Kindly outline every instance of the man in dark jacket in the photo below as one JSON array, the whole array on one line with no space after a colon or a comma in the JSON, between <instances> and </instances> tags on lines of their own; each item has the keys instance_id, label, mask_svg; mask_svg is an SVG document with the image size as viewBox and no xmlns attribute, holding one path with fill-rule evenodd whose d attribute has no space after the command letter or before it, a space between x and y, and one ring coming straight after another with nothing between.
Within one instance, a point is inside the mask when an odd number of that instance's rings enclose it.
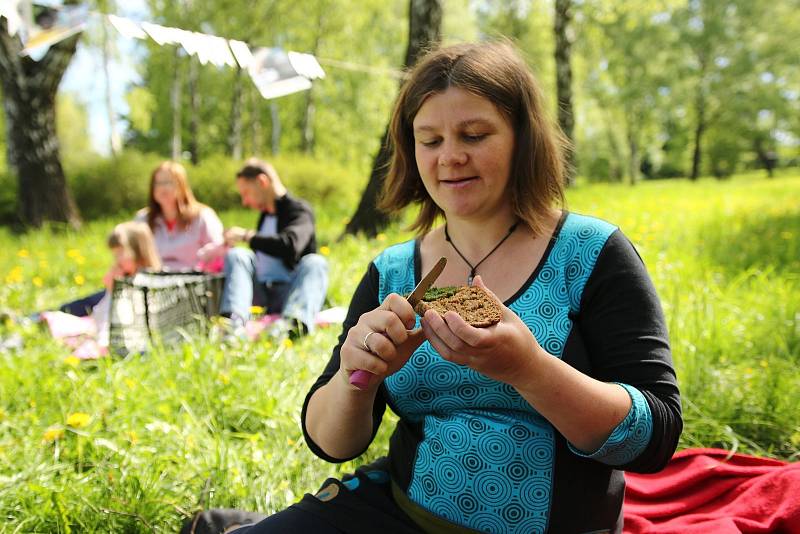
<instances>
[{"instance_id":1,"label":"man in dark jacket","mask_svg":"<svg viewBox=\"0 0 800 534\"><path fill-rule=\"evenodd\" d=\"M297 333L304 333L313 329L315 315L323 306L328 285L328 268L326 260L317 251L313 210L308 203L289 194L273 165L251 157L237 174L236 179L243 205L261 213L255 231L233 226L225 232L226 243L232 247L225 257L225 287L222 298L221 313L231 318L234 327L242 327L249 317L251 304L265 306L267 313L280 313L283 317L280 326ZM248 243L250 249L233 246L242 242Z\"/></svg>"}]
</instances>

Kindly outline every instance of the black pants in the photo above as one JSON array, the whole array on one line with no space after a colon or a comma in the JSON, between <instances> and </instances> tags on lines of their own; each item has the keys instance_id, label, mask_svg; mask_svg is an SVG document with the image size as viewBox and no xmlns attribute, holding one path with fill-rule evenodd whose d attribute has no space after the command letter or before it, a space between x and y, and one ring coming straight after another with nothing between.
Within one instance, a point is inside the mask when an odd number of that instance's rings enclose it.
<instances>
[{"instance_id":1,"label":"black pants","mask_svg":"<svg viewBox=\"0 0 800 534\"><path fill-rule=\"evenodd\" d=\"M98 304L105 294L105 290L103 289L98 292L65 304L61 305L59 309L60 311L81 317L89 315L94 307Z\"/></svg>"},{"instance_id":2,"label":"black pants","mask_svg":"<svg viewBox=\"0 0 800 534\"><path fill-rule=\"evenodd\" d=\"M331 478L326 480L315 495L306 494L301 501L251 526L242 527L231 532L237 534L300 533L329 534L373 534L377 532L384 534L417 534L422 532L396 504L392 496L390 481L384 458L369 465L359 468L354 475L344 477L342 481Z\"/></svg>"}]
</instances>

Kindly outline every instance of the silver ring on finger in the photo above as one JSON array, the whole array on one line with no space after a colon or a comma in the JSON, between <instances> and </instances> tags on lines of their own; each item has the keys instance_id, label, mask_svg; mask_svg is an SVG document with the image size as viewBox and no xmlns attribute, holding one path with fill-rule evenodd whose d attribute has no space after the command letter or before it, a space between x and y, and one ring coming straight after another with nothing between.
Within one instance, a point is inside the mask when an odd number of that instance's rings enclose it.
<instances>
[{"instance_id":1,"label":"silver ring on finger","mask_svg":"<svg viewBox=\"0 0 800 534\"><path fill-rule=\"evenodd\" d=\"M370 353L374 353L371 349L368 344L368 340L370 336L377 333L377 332L373 331L369 331L365 336L362 341L362 345L365 351L369 352Z\"/></svg>"}]
</instances>

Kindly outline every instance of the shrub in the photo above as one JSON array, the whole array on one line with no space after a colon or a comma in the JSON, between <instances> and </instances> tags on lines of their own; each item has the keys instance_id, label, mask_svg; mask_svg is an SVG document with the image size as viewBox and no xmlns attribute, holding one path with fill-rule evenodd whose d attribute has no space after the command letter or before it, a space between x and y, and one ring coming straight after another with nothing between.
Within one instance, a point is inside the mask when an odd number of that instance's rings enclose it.
<instances>
[{"instance_id":1,"label":"shrub","mask_svg":"<svg viewBox=\"0 0 800 534\"><path fill-rule=\"evenodd\" d=\"M68 183L83 218L89 220L110 216L130 217L138 209L146 205L150 175L155 167L166 158L155 154L147 154L128 149L116 158L91 157L73 164L66 169ZM354 209L366 182L366 176L333 162L302 155L288 154L269 158L292 193L309 201L319 210L323 208L347 214ZM191 186L198 200L219 211L240 207L240 199L235 184L235 175L243 162L216 154L205 159L196 166L184 161ZM0 174L0 185L4 186L0 199L14 198L16 189L3 180L11 180ZM0 216L5 220L7 208L11 218L14 214L13 201L8 209L4 203Z\"/></svg>"},{"instance_id":2,"label":"shrub","mask_svg":"<svg viewBox=\"0 0 800 534\"><path fill-rule=\"evenodd\" d=\"M89 220L107 216L123 215L128 218L138 209L144 206L147 200L149 179L151 172L163 158L153 154L145 154L135 151L126 151L115 158L106 158L99 156L85 159L66 169L67 180L83 218Z\"/></svg>"}]
</instances>

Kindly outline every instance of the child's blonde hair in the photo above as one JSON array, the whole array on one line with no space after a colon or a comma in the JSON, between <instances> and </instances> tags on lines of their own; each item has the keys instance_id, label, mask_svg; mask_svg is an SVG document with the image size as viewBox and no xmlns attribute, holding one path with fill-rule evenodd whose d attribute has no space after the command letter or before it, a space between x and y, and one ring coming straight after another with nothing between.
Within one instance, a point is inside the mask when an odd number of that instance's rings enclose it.
<instances>
[{"instance_id":1,"label":"child's blonde hair","mask_svg":"<svg viewBox=\"0 0 800 534\"><path fill-rule=\"evenodd\" d=\"M134 259L138 269L146 268L157 271L161 269L161 260L156 248L154 238L150 227L145 222L129 221L117 225L109 235L107 242L109 248L113 248L120 247Z\"/></svg>"}]
</instances>

